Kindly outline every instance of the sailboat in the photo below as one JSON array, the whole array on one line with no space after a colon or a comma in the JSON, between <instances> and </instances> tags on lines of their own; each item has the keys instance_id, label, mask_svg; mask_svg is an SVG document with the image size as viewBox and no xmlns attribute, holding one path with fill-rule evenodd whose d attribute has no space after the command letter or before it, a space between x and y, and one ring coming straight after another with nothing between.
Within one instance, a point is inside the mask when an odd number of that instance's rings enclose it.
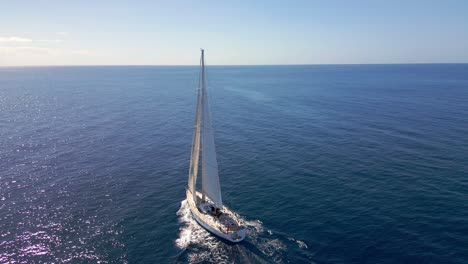
<instances>
[{"instance_id":1,"label":"sailboat","mask_svg":"<svg viewBox=\"0 0 468 264\"><path fill-rule=\"evenodd\" d=\"M243 222L237 214L223 204L220 185L215 147L214 136L211 120L211 115L208 100L204 53L202 48L200 62L200 73L197 92L197 102L190 166L188 184L186 190L187 202L194 218L200 225L210 232L222 238L235 243L242 241L246 235L246 229L243 225ZM201 191L197 190L197 177L199 173L199 163L201 163Z\"/></svg>"}]
</instances>

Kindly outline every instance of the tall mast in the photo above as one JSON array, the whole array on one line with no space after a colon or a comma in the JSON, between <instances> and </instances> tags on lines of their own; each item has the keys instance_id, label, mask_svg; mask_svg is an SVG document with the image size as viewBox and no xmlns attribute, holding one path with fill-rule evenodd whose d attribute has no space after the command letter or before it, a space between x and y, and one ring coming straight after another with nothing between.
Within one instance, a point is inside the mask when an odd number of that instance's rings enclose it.
<instances>
[{"instance_id":1,"label":"tall mast","mask_svg":"<svg viewBox=\"0 0 468 264\"><path fill-rule=\"evenodd\" d=\"M204 93L206 93L206 88L205 71L204 55L204 51L205 50L201 49L201 63L202 77L201 75L202 79L202 88Z\"/></svg>"},{"instance_id":2,"label":"tall mast","mask_svg":"<svg viewBox=\"0 0 468 264\"><path fill-rule=\"evenodd\" d=\"M205 100L205 93L206 95L205 86L206 85L205 78L205 72L204 53L204 49L201 49L201 91L202 97L201 95L202 109L202 116L204 107L202 106L206 103ZM205 199L205 192L202 192L202 200L204 203ZM202 165L202 186L204 181L203 172L203 163ZM203 153L203 138L201 138L202 142L201 150ZM205 154L202 154L202 162L203 160L203 155ZM204 131L204 127L202 125L202 127ZM204 122L203 119L202 122ZM205 131L201 132L204 133L204 132Z\"/></svg>"}]
</instances>

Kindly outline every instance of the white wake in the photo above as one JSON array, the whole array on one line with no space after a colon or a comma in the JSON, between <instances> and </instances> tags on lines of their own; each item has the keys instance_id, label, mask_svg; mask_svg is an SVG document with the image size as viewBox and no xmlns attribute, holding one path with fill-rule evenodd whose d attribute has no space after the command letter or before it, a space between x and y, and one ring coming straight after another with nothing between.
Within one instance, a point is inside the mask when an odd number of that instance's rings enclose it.
<instances>
[{"instance_id":1,"label":"white wake","mask_svg":"<svg viewBox=\"0 0 468 264\"><path fill-rule=\"evenodd\" d=\"M179 219L180 228L179 229L179 236L176 240L175 243L178 248L185 250L190 245L195 245L201 249L194 252L188 252L188 259L190 263L196 263L208 261L214 261L221 263L227 261L227 255L222 252L221 242L198 224L193 218L190 211L187 201L183 200L180 208L177 212Z\"/></svg>"}]
</instances>

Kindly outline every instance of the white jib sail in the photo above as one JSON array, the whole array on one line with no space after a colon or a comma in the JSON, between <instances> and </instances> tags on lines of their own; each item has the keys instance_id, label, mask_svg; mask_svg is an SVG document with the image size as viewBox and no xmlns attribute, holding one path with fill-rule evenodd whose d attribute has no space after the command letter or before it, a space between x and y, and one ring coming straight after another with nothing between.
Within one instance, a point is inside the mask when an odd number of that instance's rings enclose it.
<instances>
[{"instance_id":1,"label":"white jib sail","mask_svg":"<svg viewBox=\"0 0 468 264\"><path fill-rule=\"evenodd\" d=\"M211 117L206 84L204 62L204 53L202 49L202 87L201 91L202 95L202 107L201 111L202 123L202 129L201 131L202 135L201 139L202 161L202 191L217 207L222 208L222 202L220 185L218 171L218 167L215 148L214 135L211 121Z\"/></svg>"}]
</instances>

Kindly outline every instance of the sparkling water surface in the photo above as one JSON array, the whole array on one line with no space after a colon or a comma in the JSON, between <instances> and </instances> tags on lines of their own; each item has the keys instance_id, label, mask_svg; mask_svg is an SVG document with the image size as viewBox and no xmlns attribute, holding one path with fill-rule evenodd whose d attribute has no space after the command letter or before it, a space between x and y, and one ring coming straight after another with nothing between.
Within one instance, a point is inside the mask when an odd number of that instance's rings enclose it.
<instances>
[{"instance_id":1,"label":"sparkling water surface","mask_svg":"<svg viewBox=\"0 0 468 264\"><path fill-rule=\"evenodd\" d=\"M224 202L246 219L249 231L246 241L233 245L219 240L197 225L191 217L184 199L190 157L198 68L194 66L180 67L28 67L0 68L0 263L217 263L468 263L468 64L435 64L430 65L211 66L207 67L222 189Z\"/></svg>"}]
</instances>

